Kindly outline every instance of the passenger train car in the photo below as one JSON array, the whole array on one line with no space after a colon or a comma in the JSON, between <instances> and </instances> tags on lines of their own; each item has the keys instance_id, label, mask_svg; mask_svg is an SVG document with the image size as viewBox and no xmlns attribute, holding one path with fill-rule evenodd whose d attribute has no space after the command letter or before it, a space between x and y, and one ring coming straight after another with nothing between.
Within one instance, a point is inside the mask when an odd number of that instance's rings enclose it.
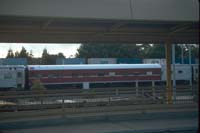
<instances>
[{"instance_id":1,"label":"passenger train car","mask_svg":"<svg viewBox=\"0 0 200 133\"><path fill-rule=\"evenodd\" d=\"M90 83L101 83L122 82L130 82L138 80L139 81L160 80L161 80L161 66L157 64L103 64L99 65L63 65L45 66L41 65L37 66L28 66L29 74L29 85L31 86L34 80L36 80L39 78L41 82L45 85L53 85L72 84L82 84L82 88L86 89L90 88Z\"/></svg>"},{"instance_id":2,"label":"passenger train car","mask_svg":"<svg viewBox=\"0 0 200 133\"><path fill-rule=\"evenodd\" d=\"M24 88L25 86L25 66L21 65L11 65L13 66L6 65L2 65L4 66L0 66L0 88Z\"/></svg>"},{"instance_id":3,"label":"passenger train car","mask_svg":"<svg viewBox=\"0 0 200 133\"><path fill-rule=\"evenodd\" d=\"M158 64L95 64L91 65L31 65L25 66L21 65L15 66L0 66L0 90L4 90L4 88L30 89L34 81L38 80L44 85L48 88L60 88L75 87L87 89L91 88L95 85L104 84L108 85L109 84L129 84L138 81L140 82L153 81L161 82L166 80L166 67ZM188 81L192 78L193 81L198 81L198 65L192 65L192 67L188 65L176 65L176 80L182 82Z\"/></svg>"}]
</instances>

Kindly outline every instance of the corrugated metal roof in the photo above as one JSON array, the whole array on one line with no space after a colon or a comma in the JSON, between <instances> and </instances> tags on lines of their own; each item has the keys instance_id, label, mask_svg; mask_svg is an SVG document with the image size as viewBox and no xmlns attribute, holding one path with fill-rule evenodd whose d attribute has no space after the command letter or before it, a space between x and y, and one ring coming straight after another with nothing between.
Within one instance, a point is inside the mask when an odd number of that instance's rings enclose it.
<instances>
[{"instance_id":1,"label":"corrugated metal roof","mask_svg":"<svg viewBox=\"0 0 200 133\"><path fill-rule=\"evenodd\" d=\"M0 65L0 69L11 69L24 70L25 68L25 66L23 65Z\"/></svg>"}]
</instances>

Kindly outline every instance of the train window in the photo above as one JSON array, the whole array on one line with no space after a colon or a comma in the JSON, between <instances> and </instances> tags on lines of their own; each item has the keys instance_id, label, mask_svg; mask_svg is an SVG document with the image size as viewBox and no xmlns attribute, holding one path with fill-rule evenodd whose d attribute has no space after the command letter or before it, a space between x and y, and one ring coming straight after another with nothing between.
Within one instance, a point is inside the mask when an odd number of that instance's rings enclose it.
<instances>
[{"instance_id":1,"label":"train window","mask_svg":"<svg viewBox=\"0 0 200 133\"><path fill-rule=\"evenodd\" d=\"M54 78L57 78L61 76L58 74L54 74Z\"/></svg>"},{"instance_id":2,"label":"train window","mask_svg":"<svg viewBox=\"0 0 200 133\"><path fill-rule=\"evenodd\" d=\"M18 78L21 78L22 77L22 73L20 72L18 72L17 75Z\"/></svg>"},{"instance_id":3,"label":"train window","mask_svg":"<svg viewBox=\"0 0 200 133\"><path fill-rule=\"evenodd\" d=\"M54 78L57 77L53 74L48 74L48 78Z\"/></svg>"},{"instance_id":4,"label":"train window","mask_svg":"<svg viewBox=\"0 0 200 133\"><path fill-rule=\"evenodd\" d=\"M11 73L8 73L4 74L4 79L12 79L12 74Z\"/></svg>"},{"instance_id":5,"label":"train window","mask_svg":"<svg viewBox=\"0 0 200 133\"><path fill-rule=\"evenodd\" d=\"M124 76L126 76L130 75L130 73L123 73Z\"/></svg>"},{"instance_id":6,"label":"train window","mask_svg":"<svg viewBox=\"0 0 200 133\"><path fill-rule=\"evenodd\" d=\"M115 72L109 72L110 77L111 76L114 76L115 74Z\"/></svg>"},{"instance_id":7,"label":"train window","mask_svg":"<svg viewBox=\"0 0 200 133\"><path fill-rule=\"evenodd\" d=\"M41 74L37 74L37 78L41 78L43 76Z\"/></svg>"},{"instance_id":8,"label":"train window","mask_svg":"<svg viewBox=\"0 0 200 133\"><path fill-rule=\"evenodd\" d=\"M181 70L178 71L179 75L180 74L184 72Z\"/></svg>"},{"instance_id":9,"label":"train window","mask_svg":"<svg viewBox=\"0 0 200 133\"><path fill-rule=\"evenodd\" d=\"M152 72L146 72L146 75L152 75Z\"/></svg>"},{"instance_id":10,"label":"train window","mask_svg":"<svg viewBox=\"0 0 200 133\"><path fill-rule=\"evenodd\" d=\"M134 72L134 75L140 75L140 73L138 72Z\"/></svg>"},{"instance_id":11,"label":"train window","mask_svg":"<svg viewBox=\"0 0 200 133\"><path fill-rule=\"evenodd\" d=\"M105 76L105 74L103 73L99 73L98 76Z\"/></svg>"},{"instance_id":12,"label":"train window","mask_svg":"<svg viewBox=\"0 0 200 133\"><path fill-rule=\"evenodd\" d=\"M31 73L30 76L31 77L37 78L38 77L37 74Z\"/></svg>"},{"instance_id":13,"label":"train window","mask_svg":"<svg viewBox=\"0 0 200 133\"><path fill-rule=\"evenodd\" d=\"M22 88L22 84L17 84L17 88Z\"/></svg>"},{"instance_id":14,"label":"train window","mask_svg":"<svg viewBox=\"0 0 200 133\"><path fill-rule=\"evenodd\" d=\"M74 73L72 73L72 77L78 77L78 74Z\"/></svg>"},{"instance_id":15,"label":"train window","mask_svg":"<svg viewBox=\"0 0 200 133\"><path fill-rule=\"evenodd\" d=\"M83 73L82 76L85 77L89 76L89 74L85 73Z\"/></svg>"},{"instance_id":16,"label":"train window","mask_svg":"<svg viewBox=\"0 0 200 133\"><path fill-rule=\"evenodd\" d=\"M62 78L66 75L60 74L58 74L57 76L58 78Z\"/></svg>"}]
</instances>

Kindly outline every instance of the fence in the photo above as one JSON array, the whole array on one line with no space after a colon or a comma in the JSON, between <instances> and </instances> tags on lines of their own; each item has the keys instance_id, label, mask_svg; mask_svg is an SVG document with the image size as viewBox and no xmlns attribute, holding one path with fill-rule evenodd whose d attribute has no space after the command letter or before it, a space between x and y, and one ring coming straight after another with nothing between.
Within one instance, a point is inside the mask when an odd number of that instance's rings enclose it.
<instances>
[{"instance_id":1,"label":"fence","mask_svg":"<svg viewBox=\"0 0 200 133\"><path fill-rule=\"evenodd\" d=\"M108 106L113 106L138 105L161 104L167 104L166 97L166 86L154 86L152 87L137 87L129 88L131 87L124 88L120 87L120 88L114 87L116 88L98 88L87 90L78 89L66 90L50 90L42 92L30 91L20 91L0 92L0 112L11 111L36 110L54 109L59 108L78 108L85 107ZM198 86L177 86L176 91L176 98L173 98L173 104L181 104L194 103L198 103Z\"/></svg>"}]
</instances>

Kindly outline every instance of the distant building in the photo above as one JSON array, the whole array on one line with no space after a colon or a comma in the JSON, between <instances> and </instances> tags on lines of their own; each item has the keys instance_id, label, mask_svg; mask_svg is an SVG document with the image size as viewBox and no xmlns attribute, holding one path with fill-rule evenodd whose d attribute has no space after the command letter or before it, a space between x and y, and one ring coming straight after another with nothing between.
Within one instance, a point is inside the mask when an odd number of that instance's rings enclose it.
<instances>
[{"instance_id":1,"label":"distant building","mask_svg":"<svg viewBox=\"0 0 200 133\"><path fill-rule=\"evenodd\" d=\"M88 64L116 64L116 58L89 58L88 60Z\"/></svg>"},{"instance_id":2,"label":"distant building","mask_svg":"<svg viewBox=\"0 0 200 133\"><path fill-rule=\"evenodd\" d=\"M189 64L189 58L187 57L188 58L183 58L183 64ZM182 64L182 58L176 58L176 64ZM196 58L191 58L191 64L196 64L195 59Z\"/></svg>"},{"instance_id":3,"label":"distant building","mask_svg":"<svg viewBox=\"0 0 200 133\"><path fill-rule=\"evenodd\" d=\"M25 58L1 58L0 61L0 65L27 65L27 59Z\"/></svg>"},{"instance_id":4,"label":"distant building","mask_svg":"<svg viewBox=\"0 0 200 133\"><path fill-rule=\"evenodd\" d=\"M138 58L117 58L117 64L141 64L142 63L142 59Z\"/></svg>"},{"instance_id":5,"label":"distant building","mask_svg":"<svg viewBox=\"0 0 200 133\"><path fill-rule=\"evenodd\" d=\"M166 65L166 59L161 59L163 58L159 59L143 59L143 63L146 64L155 64Z\"/></svg>"},{"instance_id":6,"label":"distant building","mask_svg":"<svg viewBox=\"0 0 200 133\"><path fill-rule=\"evenodd\" d=\"M159 59L160 58L156 59L143 59L143 63L146 64L157 64L155 63L162 65L166 65L166 59L161 59L163 58ZM180 58L176 58L175 60L175 64L182 64L182 59ZM192 58L191 60L191 64L198 64L197 61L199 59ZM188 58L184 58L183 60L183 64L189 64L189 59ZM172 64L172 59L171 62Z\"/></svg>"},{"instance_id":7,"label":"distant building","mask_svg":"<svg viewBox=\"0 0 200 133\"><path fill-rule=\"evenodd\" d=\"M195 64L199 64L199 59L195 59Z\"/></svg>"},{"instance_id":8,"label":"distant building","mask_svg":"<svg viewBox=\"0 0 200 133\"><path fill-rule=\"evenodd\" d=\"M63 65L66 64L64 65L69 64L86 64L86 62L84 58L59 58L57 59L56 60L56 64L59 65Z\"/></svg>"}]
</instances>

